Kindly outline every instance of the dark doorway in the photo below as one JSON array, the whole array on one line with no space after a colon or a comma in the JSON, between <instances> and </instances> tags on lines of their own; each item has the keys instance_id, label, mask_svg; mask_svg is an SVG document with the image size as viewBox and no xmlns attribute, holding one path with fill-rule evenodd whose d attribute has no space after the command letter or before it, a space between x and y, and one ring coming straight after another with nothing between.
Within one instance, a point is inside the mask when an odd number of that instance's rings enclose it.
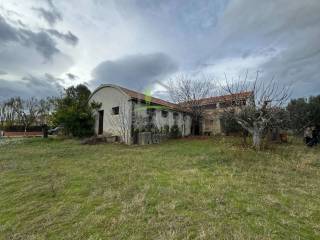
<instances>
[{"instance_id":1,"label":"dark doorway","mask_svg":"<svg viewBox=\"0 0 320 240\"><path fill-rule=\"evenodd\" d=\"M201 119L193 119L192 124L192 135L196 136L201 135Z\"/></svg>"},{"instance_id":2,"label":"dark doorway","mask_svg":"<svg viewBox=\"0 0 320 240\"><path fill-rule=\"evenodd\" d=\"M103 124L104 110L100 110L99 112L98 110L99 116L99 120L98 133L99 135L103 134Z\"/></svg>"}]
</instances>

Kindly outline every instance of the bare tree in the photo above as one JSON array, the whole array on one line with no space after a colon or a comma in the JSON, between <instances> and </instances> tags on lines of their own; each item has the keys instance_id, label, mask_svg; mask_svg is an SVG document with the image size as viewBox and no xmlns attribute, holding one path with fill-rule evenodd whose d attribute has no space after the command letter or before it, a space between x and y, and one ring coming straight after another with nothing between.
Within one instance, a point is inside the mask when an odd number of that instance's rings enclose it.
<instances>
[{"instance_id":1,"label":"bare tree","mask_svg":"<svg viewBox=\"0 0 320 240\"><path fill-rule=\"evenodd\" d=\"M195 125L200 121L203 116L205 110L203 105L201 101L202 99L207 98L213 96L215 87L211 78L203 75L199 78L195 78L191 76L181 74L175 78L170 80L168 88L170 96L173 102L174 102L181 106L181 108L186 109L192 114L192 130L195 135Z\"/></svg>"},{"instance_id":2,"label":"bare tree","mask_svg":"<svg viewBox=\"0 0 320 240\"><path fill-rule=\"evenodd\" d=\"M261 146L261 141L264 137L267 130L280 124L282 120L280 118L282 107L288 100L290 96L290 88L287 86L281 86L273 77L269 82L263 81L259 78L259 70L256 74L254 81L248 81L248 70L243 81L240 78L236 81L229 81L225 74L225 83L222 87L222 90L229 95L224 101L227 107L224 108L225 112L231 116L246 130L253 136L253 146L259 150ZM244 99L243 94L246 93L251 93L249 98Z\"/></svg>"},{"instance_id":3,"label":"bare tree","mask_svg":"<svg viewBox=\"0 0 320 240\"><path fill-rule=\"evenodd\" d=\"M22 124L26 131L29 126L35 123L47 124L50 115L53 109L53 98L48 98L39 100L35 98L23 99L19 97L15 97L0 103L0 127L17 125Z\"/></svg>"},{"instance_id":4,"label":"bare tree","mask_svg":"<svg viewBox=\"0 0 320 240\"><path fill-rule=\"evenodd\" d=\"M14 106L15 99L13 98L9 99L0 103L0 125L1 127L8 126L12 126L17 120L17 115L15 111Z\"/></svg>"},{"instance_id":5,"label":"bare tree","mask_svg":"<svg viewBox=\"0 0 320 240\"><path fill-rule=\"evenodd\" d=\"M41 125L48 124L50 116L54 108L54 103L55 99L49 97L45 99L40 99L38 103L38 121L39 121Z\"/></svg>"},{"instance_id":6,"label":"bare tree","mask_svg":"<svg viewBox=\"0 0 320 240\"><path fill-rule=\"evenodd\" d=\"M130 141L129 136L130 138L131 124L131 113L130 104L127 103L129 102L119 102L119 111L116 115L112 114L109 119L110 124L115 131L115 135L116 133L120 137L122 142L126 142L127 143Z\"/></svg>"},{"instance_id":7,"label":"bare tree","mask_svg":"<svg viewBox=\"0 0 320 240\"><path fill-rule=\"evenodd\" d=\"M0 128L1 130L4 126L6 119L6 103L4 102L0 102Z\"/></svg>"},{"instance_id":8,"label":"bare tree","mask_svg":"<svg viewBox=\"0 0 320 240\"><path fill-rule=\"evenodd\" d=\"M13 100L13 108L19 120L23 125L24 127L24 131L26 132L28 127L34 123L37 119L39 112L39 101L35 98L32 97L28 99L24 100L19 97L14 99Z\"/></svg>"}]
</instances>

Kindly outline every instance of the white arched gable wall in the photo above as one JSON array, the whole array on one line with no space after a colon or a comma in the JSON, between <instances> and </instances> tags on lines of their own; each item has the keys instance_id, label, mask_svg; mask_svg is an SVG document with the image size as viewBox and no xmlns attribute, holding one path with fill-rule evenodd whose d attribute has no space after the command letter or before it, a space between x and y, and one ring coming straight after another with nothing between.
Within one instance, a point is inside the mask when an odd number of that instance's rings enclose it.
<instances>
[{"instance_id":1,"label":"white arched gable wall","mask_svg":"<svg viewBox=\"0 0 320 240\"><path fill-rule=\"evenodd\" d=\"M129 96L120 88L116 86L112 85L102 85L95 90L90 97L90 102L94 101L102 104L100 110L104 110L103 123L103 134L106 135L120 136L125 143L130 144L131 134L131 129L132 103ZM95 114L95 131L98 135L99 119L98 110ZM119 107L119 114L115 116L112 112L112 108Z\"/></svg>"}]
</instances>

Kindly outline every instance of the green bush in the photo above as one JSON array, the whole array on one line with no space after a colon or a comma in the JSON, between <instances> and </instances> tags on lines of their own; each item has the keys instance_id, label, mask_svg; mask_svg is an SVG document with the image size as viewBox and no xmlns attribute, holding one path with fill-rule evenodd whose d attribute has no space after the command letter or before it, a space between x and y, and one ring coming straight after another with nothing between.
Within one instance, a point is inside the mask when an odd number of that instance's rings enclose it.
<instances>
[{"instance_id":1,"label":"green bush","mask_svg":"<svg viewBox=\"0 0 320 240\"><path fill-rule=\"evenodd\" d=\"M241 133L243 130L243 128L238 124L236 120L227 114L223 114L220 120L221 120L221 124L223 131L226 135L237 133Z\"/></svg>"},{"instance_id":2,"label":"green bush","mask_svg":"<svg viewBox=\"0 0 320 240\"><path fill-rule=\"evenodd\" d=\"M162 132L163 133L167 135L169 135L170 131L170 129L169 125L164 125L163 129L161 130Z\"/></svg>"},{"instance_id":3,"label":"green bush","mask_svg":"<svg viewBox=\"0 0 320 240\"><path fill-rule=\"evenodd\" d=\"M94 109L98 109L102 104L93 103L89 103L89 97L91 93L89 89L84 85L79 85L75 87L72 86L66 89L65 95L61 98L56 100L56 110L53 115L53 121L56 126L63 126L66 135L70 135L74 137L88 137L94 135L94 126L95 120L93 115Z\"/></svg>"},{"instance_id":4,"label":"green bush","mask_svg":"<svg viewBox=\"0 0 320 240\"><path fill-rule=\"evenodd\" d=\"M179 129L178 124L177 126L176 124L172 126L170 130L170 135L172 138L176 138L181 137L181 133Z\"/></svg>"}]
</instances>

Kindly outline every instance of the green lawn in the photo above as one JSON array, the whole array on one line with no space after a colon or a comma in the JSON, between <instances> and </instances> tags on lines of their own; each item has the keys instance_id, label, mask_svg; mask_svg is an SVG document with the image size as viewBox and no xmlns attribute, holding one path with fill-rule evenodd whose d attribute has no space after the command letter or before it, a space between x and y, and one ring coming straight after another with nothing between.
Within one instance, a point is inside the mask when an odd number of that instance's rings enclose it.
<instances>
[{"instance_id":1,"label":"green lawn","mask_svg":"<svg viewBox=\"0 0 320 240\"><path fill-rule=\"evenodd\" d=\"M31 139L0 145L0 239L131 239L320 239L320 149L309 149L298 143L283 145L261 152L242 148L237 139L223 138L203 140L183 140L169 141L160 145L140 146L106 145L82 145L76 140Z\"/></svg>"}]
</instances>

